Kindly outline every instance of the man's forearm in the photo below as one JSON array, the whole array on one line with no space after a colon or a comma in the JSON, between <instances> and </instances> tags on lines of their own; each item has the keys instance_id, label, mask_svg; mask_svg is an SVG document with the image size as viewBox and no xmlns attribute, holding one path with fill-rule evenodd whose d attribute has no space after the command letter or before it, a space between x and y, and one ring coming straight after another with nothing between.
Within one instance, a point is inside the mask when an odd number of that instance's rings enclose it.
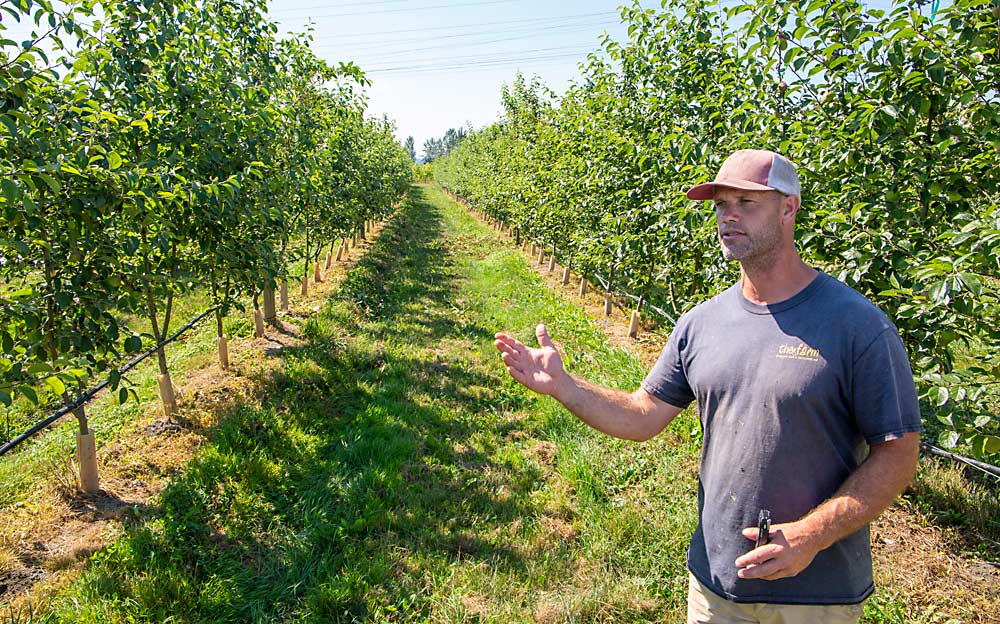
<instances>
[{"instance_id":1,"label":"man's forearm","mask_svg":"<svg viewBox=\"0 0 1000 624\"><path fill-rule=\"evenodd\" d=\"M833 496L804 517L800 523L818 551L827 548L836 542L861 529L878 517L906 487L913 477L919 452L919 434L911 433L897 440L874 446L870 455Z\"/></svg>"},{"instance_id":2,"label":"man's forearm","mask_svg":"<svg viewBox=\"0 0 1000 624\"><path fill-rule=\"evenodd\" d=\"M642 389L632 393L598 386L568 374L557 392L553 396L571 412L587 424L596 429L614 437L639 441L650 439L661 431L681 409L664 409L663 405L657 406L652 399Z\"/></svg>"},{"instance_id":3,"label":"man's forearm","mask_svg":"<svg viewBox=\"0 0 1000 624\"><path fill-rule=\"evenodd\" d=\"M735 562L740 578L758 578L773 580L795 576L808 566L819 552L862 528L876 518L906 486L913 477L919 448L919 434L912 433L900 439L874 446L868 459L851 475L834 495L800 520L772 527L772 542L739 557ZM747 527L743 532L744 538L756 539L757 528Z\"/></svg>"}]
</instances>

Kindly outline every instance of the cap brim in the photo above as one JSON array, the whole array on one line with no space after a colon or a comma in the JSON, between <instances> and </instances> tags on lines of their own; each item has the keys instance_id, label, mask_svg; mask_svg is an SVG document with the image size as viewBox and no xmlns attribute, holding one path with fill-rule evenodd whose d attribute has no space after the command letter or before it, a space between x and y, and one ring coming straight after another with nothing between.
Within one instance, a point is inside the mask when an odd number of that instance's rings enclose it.
<instances>
[{"instance_id":1,"label":"cap brim","mask_svg":"<svg viewBox=\"0 0 1000 624\"><path fill-rule=\"evenodd\" d=\"M726 180L719 182L711 182L698 185L688 190L686 194L687 198L693 200L709 200L714 199L715 189L718 187L757 191L767 191L776 190L771 187L750 181L742 180Z\"/></svg>"}]
</instances>

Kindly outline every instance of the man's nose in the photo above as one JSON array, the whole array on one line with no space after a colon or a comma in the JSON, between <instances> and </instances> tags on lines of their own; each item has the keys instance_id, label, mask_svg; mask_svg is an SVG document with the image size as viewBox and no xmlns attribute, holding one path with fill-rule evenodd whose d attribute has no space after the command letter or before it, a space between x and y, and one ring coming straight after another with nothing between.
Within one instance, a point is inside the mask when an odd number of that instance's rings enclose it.
<instances>
[{"instance_id":1,"label":"man's nose","mask_svg":"<svg viewBox=\"0 0 1000 624\"><path fill-rule=\"evenodd\" d=\"M739 215L738 211L731 207L717 208L716 213L717 221L721 223L731 223L739 220Z\"/></svg>"}]
</instances>

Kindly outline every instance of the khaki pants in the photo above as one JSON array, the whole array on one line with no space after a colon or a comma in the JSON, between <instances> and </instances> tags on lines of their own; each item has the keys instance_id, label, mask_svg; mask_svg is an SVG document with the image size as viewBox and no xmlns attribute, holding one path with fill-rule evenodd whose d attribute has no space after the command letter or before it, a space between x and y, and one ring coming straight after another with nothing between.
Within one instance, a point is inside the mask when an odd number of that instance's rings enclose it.
<instances>
[{"instance_id":1,"label":"khaki pants","mask_svg":"<svg viewBox=\"0 0 1000 624\"><path fill-rule=\"evenodd\" d=\"M849 605L783 605L759 603L737 603L714 594L693 576L689 574L688 615L687 624L857 624L863 612L863 604Z\"/></svg>"}]
</instances>

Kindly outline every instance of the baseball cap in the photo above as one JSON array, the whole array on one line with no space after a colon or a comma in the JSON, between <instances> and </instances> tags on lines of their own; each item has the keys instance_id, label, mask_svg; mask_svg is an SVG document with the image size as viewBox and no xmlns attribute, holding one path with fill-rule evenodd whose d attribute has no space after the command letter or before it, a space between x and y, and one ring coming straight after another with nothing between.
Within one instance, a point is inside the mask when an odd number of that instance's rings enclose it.
<instances>
[{"instance_id":1,"label":"baseball cap","mask_svg":"<svg viewBox=\"0 0 1000 624\"><path fill-rule=\"evenodd\" d=\"M687 191L686 196L693 200L710 200L714 198L715 188L720 187L759 191L777 190L787 195L801 196L800 184L795 166L785 157L772 151L745 149L736 151L724 161L714 181L697 185Z\"/></svg>"}]
</instances>

